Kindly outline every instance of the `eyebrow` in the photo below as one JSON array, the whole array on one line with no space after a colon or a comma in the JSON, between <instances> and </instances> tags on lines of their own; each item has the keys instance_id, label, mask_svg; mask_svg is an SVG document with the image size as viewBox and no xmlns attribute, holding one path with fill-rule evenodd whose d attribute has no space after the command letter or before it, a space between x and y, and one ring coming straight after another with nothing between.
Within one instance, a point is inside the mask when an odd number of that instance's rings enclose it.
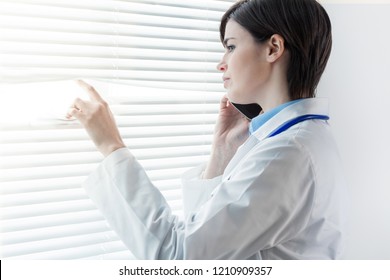
<instances>
[{"instance_id":1,"label":"eyebrow","mask_svg":"<svg viewBox=\"0 0 390 280\"><path fill-rule=\"evenodd\" d=\"M224 46L226 46L229 40L234 39L236 39L234 37L230 37L225 39L224 38L223 45Z\"/></svg>"}]
</instances>

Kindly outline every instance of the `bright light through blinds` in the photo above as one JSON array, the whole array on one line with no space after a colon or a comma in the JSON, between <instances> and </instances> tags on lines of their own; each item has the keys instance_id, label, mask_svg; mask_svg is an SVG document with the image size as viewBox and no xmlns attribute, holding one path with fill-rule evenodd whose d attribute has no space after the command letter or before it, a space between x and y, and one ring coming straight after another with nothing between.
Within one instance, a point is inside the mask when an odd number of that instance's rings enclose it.
<instances>
[{"instance_id":1,"label":"bright light through blinds","mask_svg":"<svg viewBox=\"0 0 390 280\"><path fill-rule=\"evenodd\" d=\"M127 259L133 256L109 227L79 185L102 159L84 131L76 121L61 121L62 112L77 93L70 80L81 78L87 79L108 101L115 115L122 136L125 142L140 161L155 184L162 192L176 214L182 214L180 176L182 172L206 160L210 149L213 127L217 114L219 98L224 94L220 75L215 68L223 52L218 33L219 20L223 13L234 1L192 0L188 1L176 0L115 1L109 0L0 0L0 100L1 104L0 137L0 257L24 259Z\"/></svg>"},{"instance_id":2,"label":"bright light through blinds","mask_svg":"<svg viewBox=\"0 0 390 280\"><path fill-rule=\"evenodd\" d=\"M25 83L8 85L0 84L0 91L7 95L0 104L0 127L4 127L26 123L32 125L40 123L44 121L54 124L63 121L69 122L65 115L76 98L89 99L88 95L81 87L77 85L76 81L57 81L59 82L31 83Z\"/></svg>"}]
</instances>

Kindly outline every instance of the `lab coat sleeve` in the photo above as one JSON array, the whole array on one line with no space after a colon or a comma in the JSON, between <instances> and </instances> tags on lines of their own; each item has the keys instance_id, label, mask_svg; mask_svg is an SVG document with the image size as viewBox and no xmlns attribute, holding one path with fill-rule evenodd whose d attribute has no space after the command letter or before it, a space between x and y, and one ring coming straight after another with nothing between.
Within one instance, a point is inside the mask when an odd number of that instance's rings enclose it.
<instances>
[{"instance_id":1,"label":"lab coat sleeve","mask_svg":"<svg viewBox=\"0 0 390 280\"><path fill-rule=\"evenodd\" d=\"M216 186L220 184L222 180L222 176L219 176L212 179L202 179L201 177L207 164L203 164L195 168L190 169L182 175L182 184L183 202L184 214L186 218L193 213L197 212L204 203L209 199L212 192Z\"/></svg>"},{"instance_id":2,"label":"lab coat sleeve","mask_svg":"<svg viewBox=\"0 0 390 280\"><path fill-rule=\"evenodd\" d=\"M172 215L170 208L161 193L151 182L143 169L128 149L122 148L111 153L87 179L83 184L83 186L89 196L124 243L137 258L144 259L182 259L182 251L175 249L181 249L178 244L183 243L180 239L181 234L176 234L175 231L181 231L183 224L176 216ZM164 245L169 248L164 250Z\"/></svg>"}]
</instances>

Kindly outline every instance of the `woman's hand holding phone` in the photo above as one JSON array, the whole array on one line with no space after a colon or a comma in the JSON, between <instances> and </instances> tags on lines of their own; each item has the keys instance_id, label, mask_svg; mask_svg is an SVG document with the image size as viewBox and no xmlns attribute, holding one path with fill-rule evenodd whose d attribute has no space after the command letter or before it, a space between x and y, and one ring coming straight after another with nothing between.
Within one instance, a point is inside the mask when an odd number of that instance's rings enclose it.
<instances>
[{"instance_id":1,"label":"woman's hand holding phone","mask_svg":"<svg viewBox=\"0 0 390 280\"><path fill-rule=\"evenodd\" d=\"M203 176L204 179L210 179L222 175L227 165L236 152L239 146L243 144L249 135L248 128L249 124L249 120L231 104L226 95L220 100L220 110L218 119L215 128L211 156Z\"/></svg>"}]
</instances>

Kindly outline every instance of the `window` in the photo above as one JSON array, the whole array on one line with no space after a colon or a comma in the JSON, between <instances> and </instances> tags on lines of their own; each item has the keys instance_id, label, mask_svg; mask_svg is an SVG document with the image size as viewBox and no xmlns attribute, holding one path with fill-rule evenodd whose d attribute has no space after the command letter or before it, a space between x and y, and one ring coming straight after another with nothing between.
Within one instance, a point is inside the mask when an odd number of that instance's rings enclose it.
<instances>
[{"instance_id":1,"label":"window","mask_svg":"<svg viewBox=\"0 0 390 280\"><path fill-rule=\"evenodd\" d=\"M70 98L67 91L53 90L70 86L69 80L80 78L87 79L108 99L125 142L141 162L156 185L161 190L176 213L181 214L180 174L185 170L206 160L209 152L213 127L217 114L219 98L224 94L220 75L215 68L223 53L218 31L220 17L233 1L193 0L186 1L176 0L114 1L110 0L0 0L0 157L0 257L24 259L126 259L132 256L108 225L79 185L102 159L83 129L75 122L67 122L48 114L56 111L54 103L60 106Z\"/></svg>"}]
</instances>

